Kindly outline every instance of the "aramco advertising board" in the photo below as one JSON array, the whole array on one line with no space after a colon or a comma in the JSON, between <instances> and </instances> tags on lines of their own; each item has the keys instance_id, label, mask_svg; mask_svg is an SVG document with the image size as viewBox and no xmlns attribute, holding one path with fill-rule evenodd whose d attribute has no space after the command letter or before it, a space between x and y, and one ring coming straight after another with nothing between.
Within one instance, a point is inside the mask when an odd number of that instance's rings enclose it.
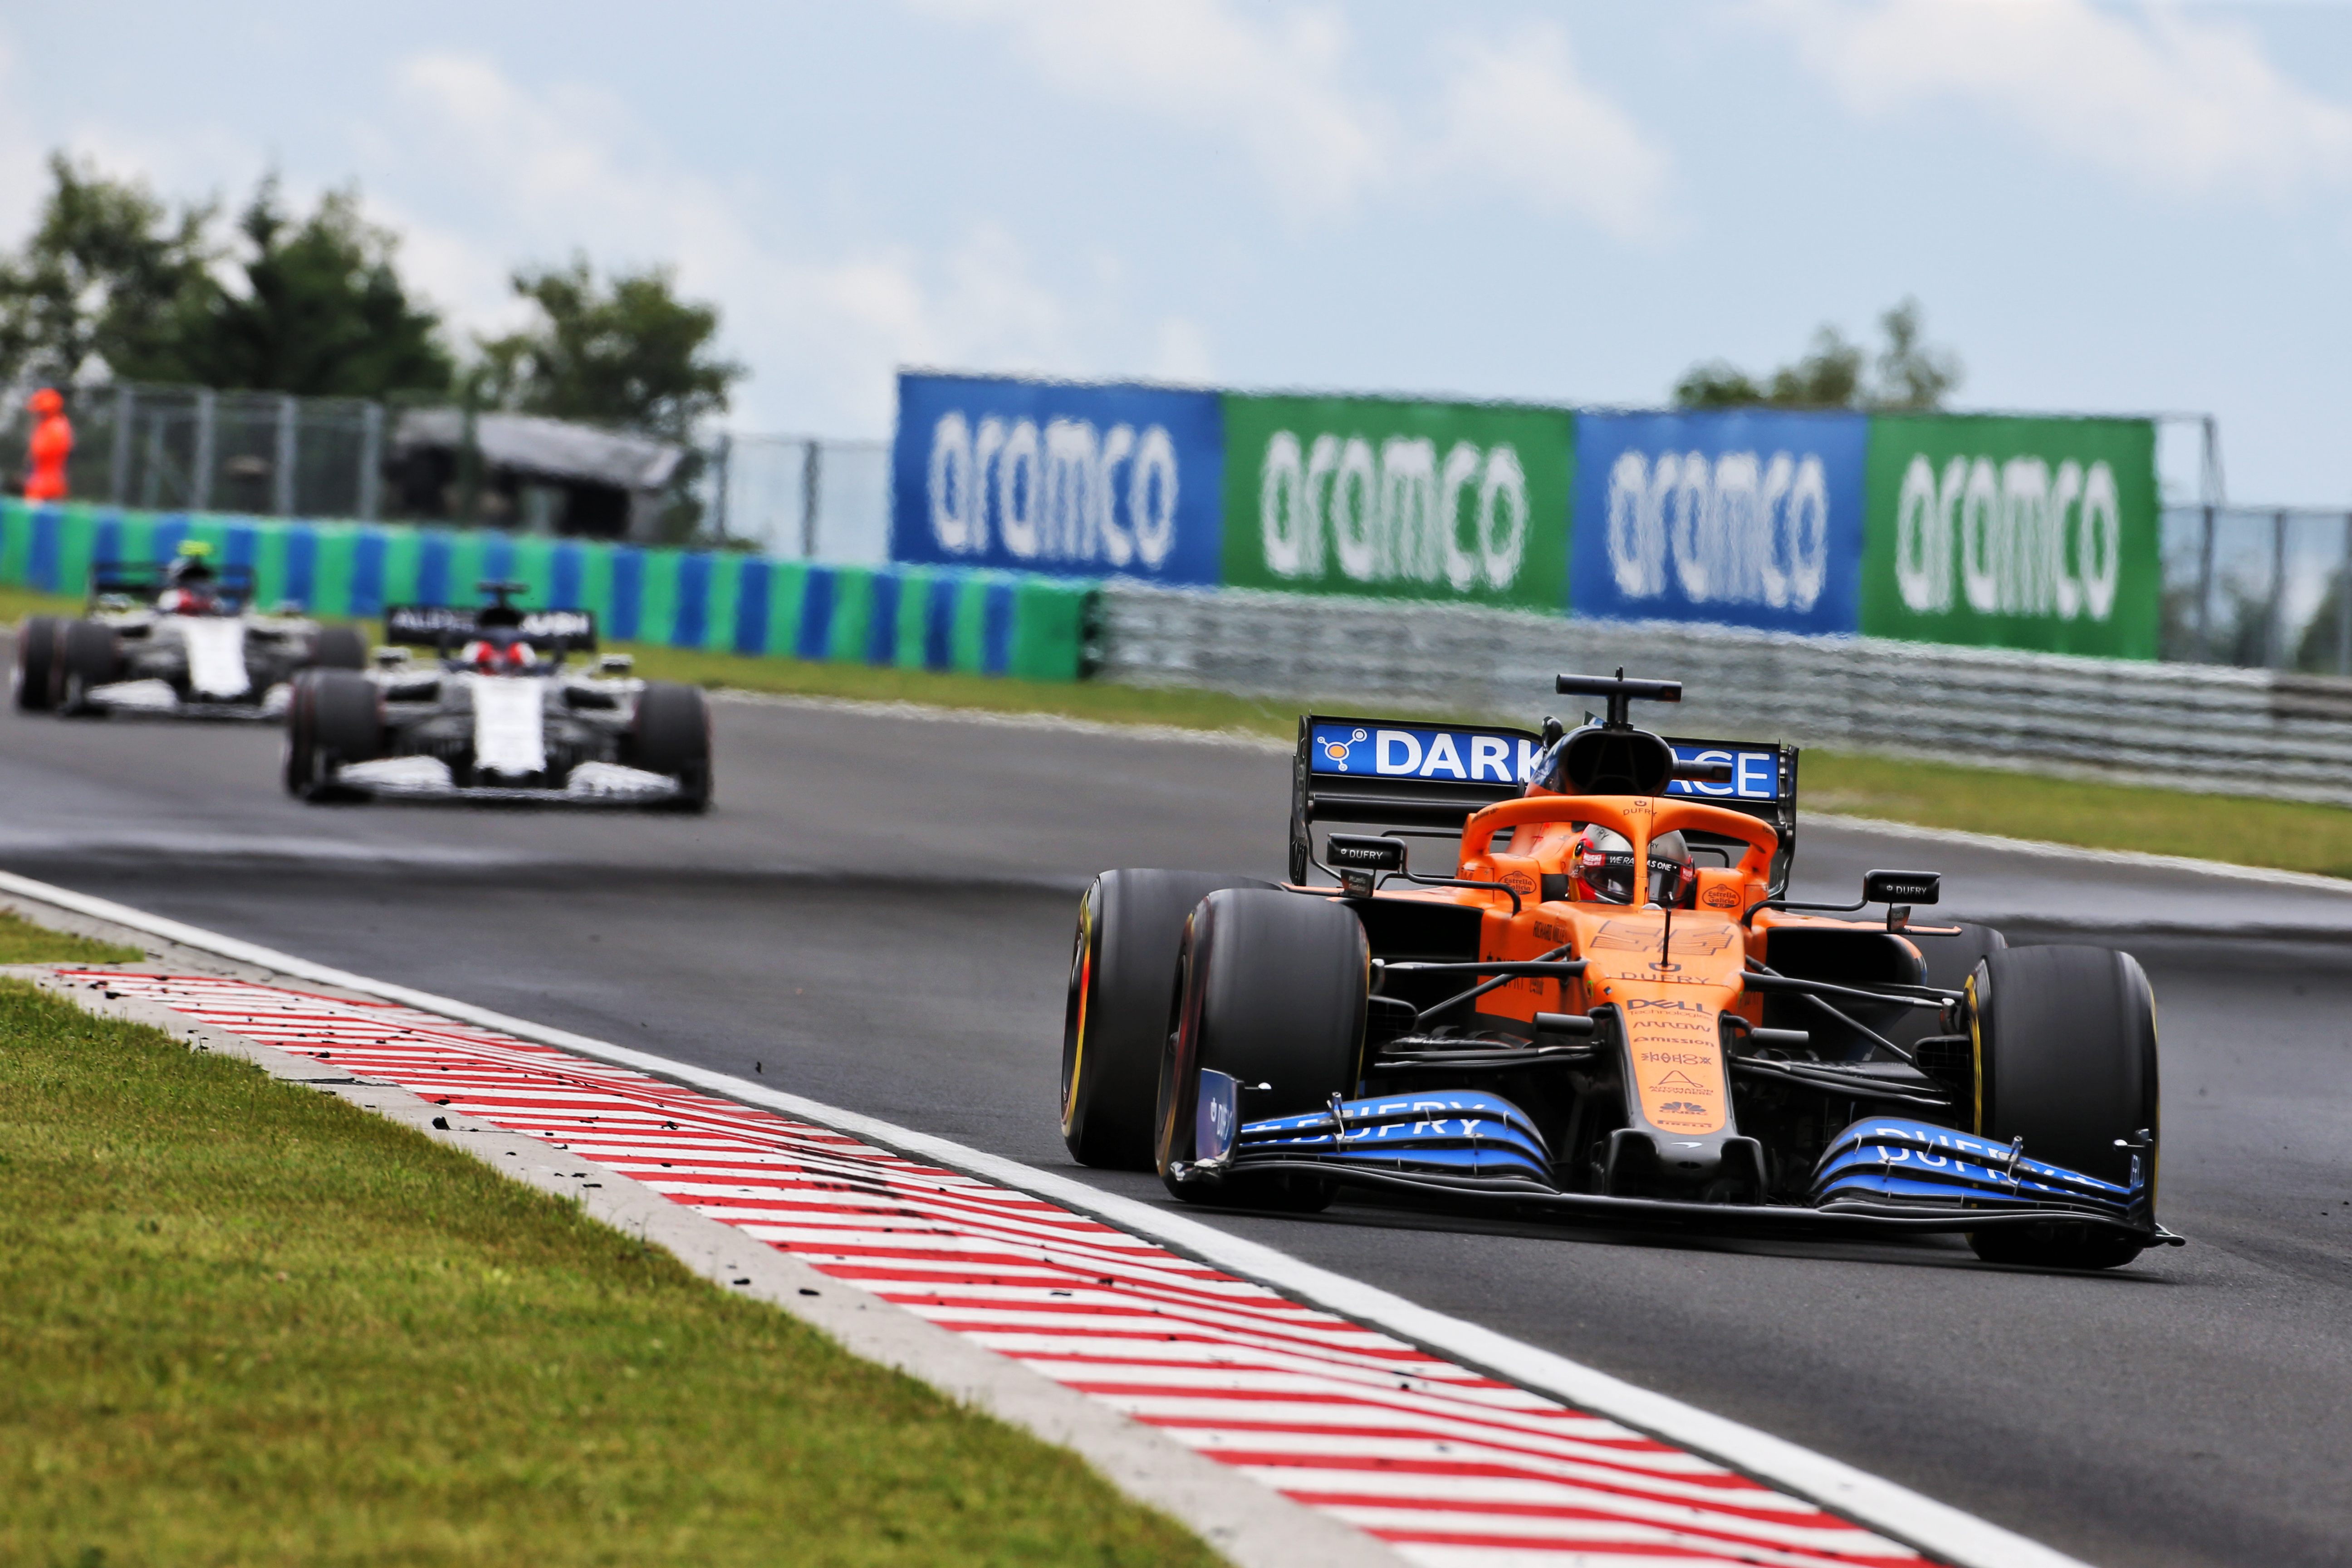
<instances>
[{"instance_id":1,"label":"aramco advertising board","mask_svg":"<svg viewBox=\"0 0 2352 1568\"><path fill-rule=\"evenodd\" d=\"M1807 635L1855 635L2142 658L2155 657L2159 594L2155 430L2151 421L1753 409L1632 413L1345 395L1276 395L906 373L894 456L893 559L910 563L982 566L1156 583L1482 605L1609 620L1707 623Z\"/></svg>"},{"instance_id":2,"label":"aramco advertising board","mask_svg":"<svg viewBox=\"0 0 2352 1568\"><path fill-rule=\"evenodd\" d=\"M1496 605L1557 612L1565 605L1572 416L1556 409L1357 397L1227 395L1223 403L1227 449L1223 578L1227 585Z\"/></svg>"},{"instance_id":3,"label":"aramco advertising board","mask_svg":"<svg viewBox=\"0 0 2352 1568\"><path fill-rule=\"evenodd\" d=\"M899 377L899 424L893 457L892 560L907 563L992 567L1077 575L1122 575L1168 584L1213 585L1220 581L1219 519L1224 445L1219 395L1209 392L906 373Z\"/></svg>"}]
</instances>

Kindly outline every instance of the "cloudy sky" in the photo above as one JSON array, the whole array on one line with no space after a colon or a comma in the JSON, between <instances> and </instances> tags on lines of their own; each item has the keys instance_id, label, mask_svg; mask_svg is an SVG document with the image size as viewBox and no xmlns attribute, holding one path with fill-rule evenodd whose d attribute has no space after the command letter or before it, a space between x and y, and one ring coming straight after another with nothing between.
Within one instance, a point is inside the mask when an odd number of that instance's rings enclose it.
<instances>
[{"instance_id":1,"label":"cloudy sky","mask_svg":"<svg viewBox=\"0 0 2352 1568\"><path fill-rule=\"evenodd\" d=\"M2210 411L2221 416L2233 499L2352 505L2352 5L2090 5L2082 0L1673 0L1661 4L1296 4L1286 0L873 0L853 5L406 4L374 7L100 3L0 12L0 244L24 234L60 145L173 195L242 196L273 165L299 197L356 179L373 215L403 232L411 279L464 329L501 325L512 266L584 251L601 264L674 263L687 290L723 305L728 350L752 368L733 420L739 429L885 435L898 364L1635 405L1657 404L1689 363L1720 354L1760 367L1794 356L1824 320L1858 333L1906 293L1967 362L1964 405L2079 411Z\"/></svg>"}]
</instances>

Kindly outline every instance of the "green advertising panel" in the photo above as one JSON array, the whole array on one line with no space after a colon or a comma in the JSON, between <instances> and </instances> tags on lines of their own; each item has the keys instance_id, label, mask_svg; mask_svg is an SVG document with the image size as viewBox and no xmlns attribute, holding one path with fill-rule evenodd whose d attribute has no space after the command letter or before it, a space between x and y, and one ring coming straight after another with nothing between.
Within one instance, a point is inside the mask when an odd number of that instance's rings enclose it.
<instances>
[{"instance_id":1,"label":"green advertising panel","mask_svg":"<svg viewBox=\"0 0 2352 1568\"><path fill-rule=\"evenodd\" d=\"M1565 410L1380 399L1227 395L1223 399L1226 453L1223 471L1223 580L1229 586L1478 603L1559 612L1566 604L1573 417Z\"/></svg>"},{"instance_id":2,"label":"green advertising panel","mask_svg":"<svg viewBox=\"0 0 2352 1568\"><path fill-rule=\"evenodd\" d=\"M2145 420L1956 416L1882 416L1873 418L1866 463L1866 528L1861 604L1863 634L1911 640L2147 659L2157 658L2160 602L2158 506L2154 425Z\"/></svg>"}]
</instances>

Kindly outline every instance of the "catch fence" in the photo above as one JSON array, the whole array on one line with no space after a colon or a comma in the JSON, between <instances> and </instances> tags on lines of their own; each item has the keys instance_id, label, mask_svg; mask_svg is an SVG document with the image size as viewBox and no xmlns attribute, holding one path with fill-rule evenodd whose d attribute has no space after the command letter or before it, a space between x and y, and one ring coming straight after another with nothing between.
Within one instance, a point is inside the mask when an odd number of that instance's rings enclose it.
<instances>
[{"instance_id":1,"label":"catch fence","mask_svg":"<svg viewBox=\"0 0 2352 1568\"><path fill-rule=\"evenodd\" d=\"M2208 506L2167 509L2162 528L2163 605L2159 657L2166 661L2352 676L2352 510Z\"/></svg>"},{"instance_id":2,"label":"catch fence","mask_svg":"<svg viewBox=\"0 0 2352 1568\"><path fill-rule=\"evenodd\" d=\"M75 443L67 475L71 497L148 511L315 520L449 521L449 517L405 512L386 469L403 412L428 404L226 391L180 385L117 383L68 390ZM692 484L705 520L700 542L788 559L875 566L888 561L889 449L887 441L720 433L705 447ZM11 469L22 461L28 420L19 395L0 407L0 451ZM546 532L526 506L517 533Z\"/></svg>"}]
</instances>

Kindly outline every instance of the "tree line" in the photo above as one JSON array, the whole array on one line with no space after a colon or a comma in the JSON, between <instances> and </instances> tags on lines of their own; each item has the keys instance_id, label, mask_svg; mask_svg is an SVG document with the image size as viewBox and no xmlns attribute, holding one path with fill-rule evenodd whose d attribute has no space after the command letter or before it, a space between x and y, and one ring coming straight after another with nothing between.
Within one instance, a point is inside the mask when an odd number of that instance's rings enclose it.
<instances>
[{"instance_id":1,"label":"tree line","mask_svg":"<svg viewBox=\"0 0 2352 1568\"><path fill-rule=\"evenodd\" d=\"M724 412L744 367L716 352L721 318L716 305L681 299L666 267L598 274L586 258L518 268L510 285L532 307L530 323L505 336L461 335L400 276L397 235L364 218L356 184L325 194L307 216L289 208L277 176L267 174L227 225L217 199L166 205L139 181L115 179L59 152L49 158L50 186L26 242L0 257L0 384L129 380L323 396L434 401L582 420L688 444L699 425Z\"/></svg>"}]
</instances>

